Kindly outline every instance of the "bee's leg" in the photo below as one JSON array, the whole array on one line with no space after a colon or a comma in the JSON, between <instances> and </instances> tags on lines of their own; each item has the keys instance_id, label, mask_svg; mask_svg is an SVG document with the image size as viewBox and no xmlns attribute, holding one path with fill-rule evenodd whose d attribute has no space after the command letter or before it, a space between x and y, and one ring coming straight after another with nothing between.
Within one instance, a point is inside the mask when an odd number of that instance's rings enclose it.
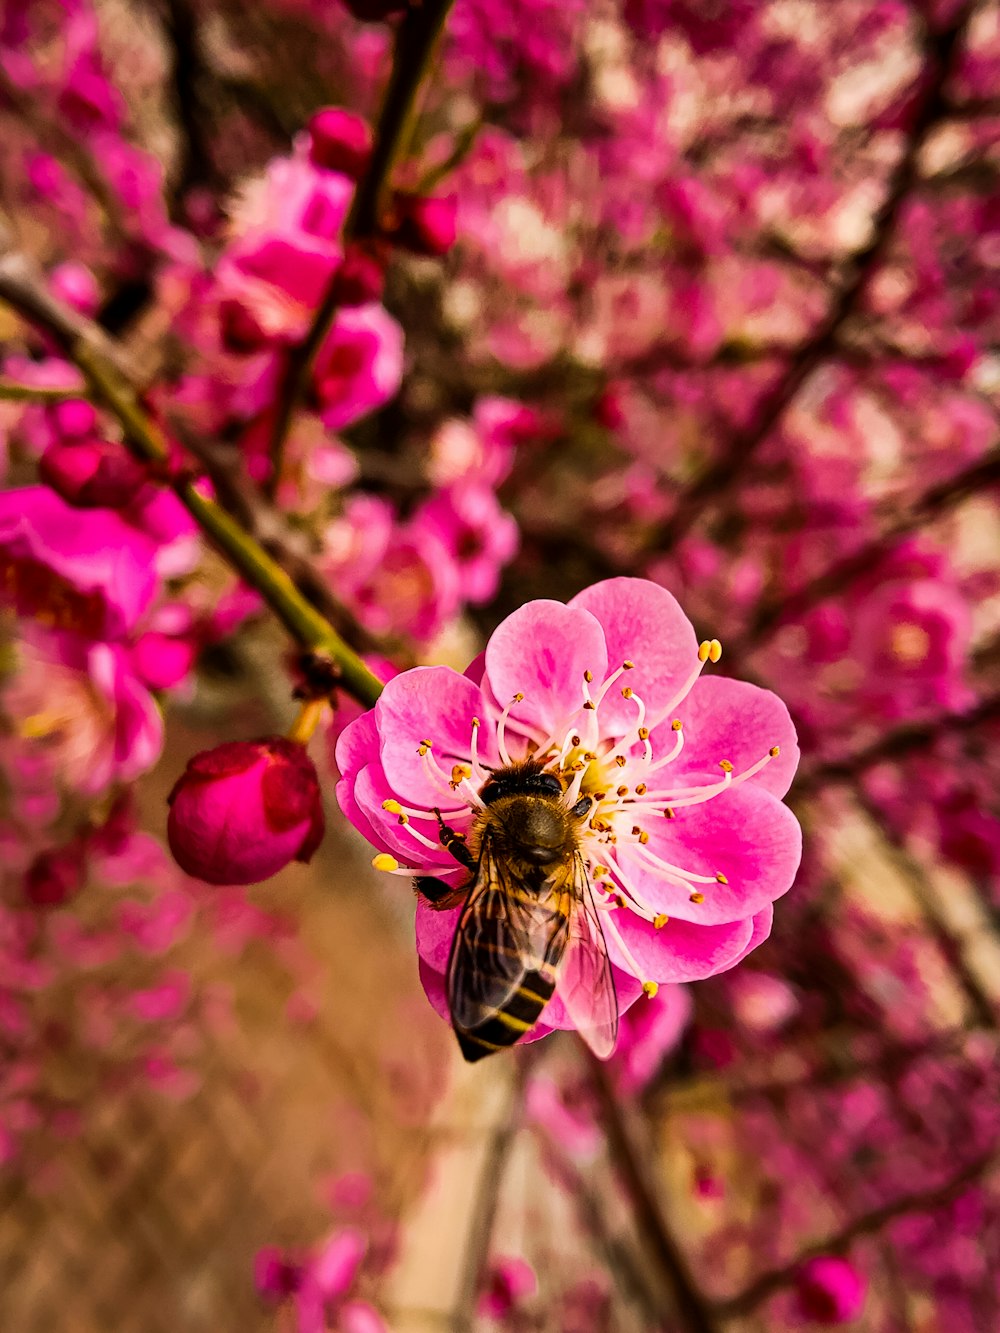
<instances>
[{"instance_id":1,"label":"bee's leg","mask_svg":"<svg viewBox=\"0 0 1000 1333\"><path fill-rule=\"evenodd\" d=\"M439 810L435 808L434 813L439 825L440 841L447 851L463 866L470 871L474 871L476 867L476 859L469 850L466 844L465 836L457 833L445 824Z\"/></svg>"},{"instance_id":2,"label":"bee's leg","mask_svg":"<svg viewBox=\"0 0 1000 1333\"><path fill-rule=\"evenodd\" d=\"M448 910L460 905L464 902L467 892L465 887L457 888L438 878L422 876L414 878L414 889L425 898L434 910Z\"/></svg>"}]
</instances>

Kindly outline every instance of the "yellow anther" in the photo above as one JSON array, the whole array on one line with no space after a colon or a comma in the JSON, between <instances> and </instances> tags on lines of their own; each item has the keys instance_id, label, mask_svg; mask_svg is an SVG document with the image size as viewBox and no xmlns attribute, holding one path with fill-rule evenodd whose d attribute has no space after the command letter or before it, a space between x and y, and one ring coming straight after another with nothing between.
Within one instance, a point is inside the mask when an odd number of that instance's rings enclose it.
<instances>
[{"instance_id":1,"label":"yellow anther","mask_svg":"<svg viewBox=\"0 0 1000 1333\"><path fill-rule=\"evenodd\" d=\"M728 879L726 875L721 872L717 872L715 876L716 881L721 884L728 884Z\"/></svg>"},{"instance_id":2,"label":"yellow anther","mask_svg":"<svg viewBox=\"0 0 1000 1333\"><path fill-rule=\"evenodd\" d=\"M652 924L657 931L661 929L669 922L669 917L665 914L660 914L655 916Z\"/></svg>"},{"instance_id":3,"label":"yellow anther","mask_svg":"<svg viewBox=\"0 0 1000 1333\"><path fill-rule=\"evenodd\" d=\"M693 903L699 904L704 901L704 894L698 891L691 893L689 900Z\"/></svg>"},{"instance_id":4,"label":"yellow anther","mask_svg":"<svg viewBox=\"0 0 1000 1333\"><path fill-rule=\"evenodd\" d=\"M712 663L716 663L721 659L722 653L722 646L720 640L712 639L709 645L709 659Z\"/></svg>"},{"instance_id":5,"label":"yellow anther","mask_svg":"<svg viewBox=\"0 0 1000 1333\"><path fill-rule=\"evenodd\" d=\"M647 787L645 783L640 783L636 785L635 791L636 795L641 796L645 794L647 790Z\"/></svg>"},{"instance_id":6,"label":"yellow anther","mask_svg":"<svg viewBox=\"0 0 1000 1333\"><path fill-rule=\"evenodd\" d=\"M710 653L710 642L706 640L699 644L698 653L697 653L699 661L704 662L708 661Z\"/></svg>"},{"instance_id":7,"label":"yellow anther","mask_svg":"<svg viewBox=\"0 0 1000 1333\"><path fill-rule=\"evenodd\" d=\"M649 833L643 830L638 836L639 843L643 845L647 844L649 841Z\"/></svg>"},{"instance_id":8,"label":"yellow anther","mask_svg":"<svg viewBox=\"0 0 1000 1333\"><path fill-rule=\"evenodd\" d=\"M471 768L463 764L454 764L452 771L452 782L457 785L464 779L471 776Z\"/></svg>"},{"instance_id":9,"label":"yellow anther","mask_svg":"<svg viewBox=\"0 0 1000 1333\"><path fill-rule=\"evenodd\" d=\"M592 710L596 709L596 704L591 700L589 699L584 702L583 707L586 710Z\"/></svg>"},{"instance_id":10,"label":"yellow anther","mask_svg":"<svg viewBox=\"0 0 1000 1333\"><path fill-rule=\"evenodd\" d=\"M407 825L409 822L409 816L405 813L401 813L398 818L398 824L403 825Z\"/></svg>"},{"instance_id":11,"label":"yellow anther","mask_svg":"<svg viewBox=\"0 0 1000 1333\"><path fill-rule=\"evenodd\" d=\"M776 745L769 750L770 757L774 758L779 756L780 752L780 747Z\"/></svg>"},{"instance_id":12,"label":"yellow anther","mask_svg":"<svg viewBox=\"0 0 1000 1333\"><path fill-rule=\"evenodd\" d=\"M622 797L626 796L628 794L629 790L628 786L622 785L617 788L616 792L617 796Z\"/></svg>"},{"instance_id":13,"label":"yellow anther","mask_svg":"<svg viewBox=\"0 0 1000 1333\"><path fill-rule=\"evenodd\" d=\"M634 667L634 663L630 660L625 660L622 665L624 670L632 670Z\"/></svg>"},{"instance_id":14,"label":"yellow anther","mask_svg":"<svg viewBox=\"0 0 1000 1333\"><path fill-rule=\"evenodd\" d=\"M589 669L584 671L584 679L587 683L591 683L593 680L593 674Z\"/></svg>"},{"instance_id":15,"label":"yellow anther","mask_svg":"<svg viewBox=\"0 0 1000 1333\"><path fill-rule=\"evenodd\" d=\"M622 755L616 755L614 758L617 766L621 767L625 767L627 763L626 757Z\"/></svg>"},{"instance_id":16,"label":"yellow anther","mask_svg":"<svg viewBox=\"0 0 1000 1333\"><path fill-rule=\"evenodd\" d=\"M614 894L614 902L619 909L624 909L626 905L624 897L620 894Z\"/></svg>"},{"instance_id":17,"label":"yellow anther","mask_svg":"<svg viewBox=\"0 0 1000 1333\"><path fill-rule=\"evenodd\" d=\"M481 724L480 718L476 717L472 717L472 726L477 729Z\"/></svg>"},{"instance_id":18,"label":"yellow anther","mask_svg":"<svg viewBox=\"0 0 1000 1333\"><path fill-rule=\"evenodd\" d=\"M722 760L719 765L722 770L727 773L731 773L733 770L733 764L728 760Z\"/></svg>"},{"instance_id":19,"label":"yellow anther","mask_svg":"<svg viewBox=\"0 0 1000 1333\"><path fill-rule=\"evenodd\" d=\"M513 696L513 702L519 703L523 701L525 696L519 692Z\"/></svg>"},{"instance_id":20,"label":"yellow anther","mask_svg":"<svg viewBox=\"0 0 1000 1333\"><path fill-rule=\"evenodd\" d=\"M659 989L658 984L652 981L645 981L642 986L644 994L650 999L654 998L657 994Z\"/></svg>"},{"instance_id":21,"label":"yellow anther","mask_svg":"<svg viewBox=\"0 0 1000 1333\"><path fill-rule=\"evenodd\" d=\"M427 747L427 749L432 749L432 741L428 739L424 739L420 741L420 745Z\"/></svg>"},{"instance_id":22,"label":"yellow anther","mask_svg":"<svg viewBox=\"0 0 1000 1333\"><path fill-rule=\"evenodd\" d=\"M637 836L640 834L641 830L640 826L636 825L631 827L631 832L632 836Z\"/></svg>"},{"instance_id":23,"label":"yellow anther","mask_svg":"<svg viewBox=\"0 0 1000 1333\"><path fill-rule=\"evenodd\" d=\"M593 867L593 873L596 878L601 878L609 873L609 868L603 864L598 864Z\"/></svg>"},{"instance_id":24,"label":"yellow anther","mask_svg":"<svg viewBox=\"0 0 1000 1333\"><path fill-rule=\"evenodd\" d=\"M391 872L399 869L399 863L394 857L386 853L380 853L373 858L371 863L374 869L386 872Z\"/></svg>"},{"instance_id":25,"label":"yellow anther","mask_svg":"<svg viewBox=\"0 0 1000 1333\"><path fill-rule=\"evenodd\" d=\"M675 819L675 813L673 809L669 807L666 807L663 812L666 819Z\"/></svg>"},{"instance_id":26,"label":"yellow anther","mask_svg":"<svg viewBox=\"0 0 1000 1333\"><path fill-rule=\"evenodd\" d=\"M576 747L581 744L581 737L578 735L574 735L570 737L571 741L571 746ZM585 758L588 756L584 756Z\"/></svg>"},{"instance_id":27,"label":"yellow anther","mask_svg":"<svg viewBox=\"0 0 1000 1333\"><path fill-rule=\"evenodd\" d=\"M624 687L621 691L622 697L626 699L631 699L633 696L633 691L631 687Z\"/></svg>"},{"instance_id":28,"label":"yellow anther","mask_svg":"<svg viewBox=\"0 0 1000 1333\"><path fill-rule=\"evenodd\" d=\"M403 811L400 803L394 799L388 799L382 802L382 809L392 814L399 814Z\"/></svg>"},{"instance_id":29,"label":"yellow anther","mask_svg":"<svg viewBox=\"0 0 1000 1333\"><path fill-rule=\"evenodd\" d=\"M681 731L683 725L681 720L675 718L671 723L671 727L673 731L677 732Z\"/></svg>"},{"instance_id":30,"label":"yellow anther","mask_svg":"<svg viewBox=\"0 0 1000 1333\"><path fill-rule=\"evenodd\" d=\"M640 740L644 741L648 739L650 733L648 727L643 726L643 727L638 728L638 736Z\"/></svg>"},{"instance_id":31,"label":"yellow anther","mask_svg":"<svg viewBox=\"0 0 1000 1333\"><path fill-rule=\"evenodd\" d=\"M429 751L429 745L421 744L418 748L417 752L419 756L423 757L427 755Z\"/></svg>"}]
</instances>

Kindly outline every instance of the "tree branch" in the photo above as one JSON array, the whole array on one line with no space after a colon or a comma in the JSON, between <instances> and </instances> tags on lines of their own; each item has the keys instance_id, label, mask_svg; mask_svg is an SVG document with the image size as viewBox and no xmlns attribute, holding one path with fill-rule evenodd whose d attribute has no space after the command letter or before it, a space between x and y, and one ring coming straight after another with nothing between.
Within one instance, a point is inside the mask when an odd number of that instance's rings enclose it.
<instances>
[{"instance_id":1,"label":"tree branch","mask_svg":"<svg viewBox=\"0 0 1000 1333\"><path fill-rule=\"evenodd\" d=\"M130 449L141 459L162 470L166 480L195 521L233 567L259 593L301 646L329 657L339 669L345 689L365 704L373 705L381 691L381 684L335 629L296 586L288 572L217 502L203 494L189 475L169 473L170 449L166 438L142 406L127 357L113 340L46 293L42 278L21 255L0 253L0 297L22 316L51 335L84 374L95 398L117 418Z\"/></svg>"},{"instance_id":2,"label":"tree branch","mask_svg":"<svg viewBox=\"0 0 1000 1333\"><path fill-rule=\"evenodd\" d=\"M344 244L378 236L393 169L408 145L417 99L453 0L424 0L408 9L397 30L393 62L380 113L371 160L366 174L359 183L343 229ZM289 352L277 399L275 419L271 437L272 485L276 486L280 477L285 443L297 405L303 398L311 365L330 328L339 305L337 273L333 274L304 340Z\"/></svg>"},{"instance_id":3,"label":"tree branch","mask_svg":"<svg viewBox=\"0 0 1000 1333\"><path fill-rule=\"evenodd\" d=\"M894 237L902 207L919 179L919 158L931 132L947 111L945 87L957 63L960 43L975 6L975 0L969 0L945 28L926 34L924 66L913 118L904 152L892 173L882 205L873 218L871 240L851 257L848 266L849 276L832 303L824 320L794 354L781 378L765 396L754 420L745 431L732 436L720 455L678 495L675 511L662 527L653 549L659 554L672 549L697 520L706 506L730 491L759 447L763 444L804 383L834 349L843 327L858 309Z\"/></svg>"}]
</instances>

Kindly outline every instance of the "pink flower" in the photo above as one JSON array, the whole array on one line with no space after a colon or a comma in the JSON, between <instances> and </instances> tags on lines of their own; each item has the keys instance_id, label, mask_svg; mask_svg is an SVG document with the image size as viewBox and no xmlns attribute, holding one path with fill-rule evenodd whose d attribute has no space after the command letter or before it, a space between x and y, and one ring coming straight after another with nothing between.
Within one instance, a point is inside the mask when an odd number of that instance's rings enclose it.
<instances>
[{"instance_id":1,"label":"pink flower","mask_svg":"<svg viewBox=\"0 0 1000 1333\"><path fill-rule=\"evenodd\" d=\"M49 445L39 463L39 475L60 497L73 507L119 509L128 504L148 481L147 471L120 443L95 437L65 443L56 441Z\"/></svg>"},{"instance_id":2,"label":"pink flower","mask_svg":"<svg viewBox=\"0 0 1000 1333\"><path fill-rule=\"evenodd\" d=\"M480 1297L478 1308L480 1314L499 1320L505 1319L518 1305L535 1294L538 1288L537 1278L531 1265L519 1257L503 1257L494 1259L490 1265L485 1287Z\"/></svg>"},{"instance_id":3,"label":"pink flower","mask_svg":"<svg viewBox=\"0 0 1000 1333\"><path fill-rule=\"evenodd\" d=\"M22 615L50 617L59 628L76 630L96 638L120 638L134 627L152 599L157 584L153 542L109 510L80 511L69 507L45 485L0 492L0 574L7 598Z\"/></svg>"},{"instance_id":4,"label":"pink flower","mask_svg":"<svg viewBox=\"0 0 1000 1333\"><path fill-rule=\"evenodd\" d=\"M163 721L151 695L134 673L127 651L116 643L94 643L70 633L25 624L20 634L18 669L8 677L0 697L3 712L10 721L19 744L40 746L54 779L71 790L94 796L117 782L130 782L152 767L161 752Z\"/></svg>"},{"instance_id":5,"label":"pink flower","mask_svg":"<svg viewBox=\"0 0 1000 1333\"><path fill-rule=\"evenodd\" d=\"M339 430L384 404L396 394L402 379L403 359L403 337L401 327L380 305L372 304L341 310L329 335L318 352L313 372L315 393L323 422L330 429Z\"/></svg>"},{"instance_id":6,"label":"pink flower","mask_svg":"<svg viewBox=\"0 0 1000 1333\"><path fill-rule=\"evenodd\" d=\"M442 257L454 244L456 237L457 199L454 195L437 198L401 194L396 196L395 204L399 214L399 221L392 237L397 243L417 254L429 257Z\"/></svg>"},{"instance_id":7,"label":"pink flower","mask_svg":"<svg viewBox=\"0 0 1000 1333\"><path fill-rule=\"evenodd\" d=\"M310 161L316 166L358 179L365 173L371 153L373 138L371 129L366 121L355 113L336 107L325 107L315 113L309 122L310 148Z\"/></svg>"},{"instance_id":8,"label":"pink flower","mask_svg":"<svg viewBox=\"0 0 1000 1333\"><path fill-rule=\"evenodd\" d=\"M496 594L502 568L514 557L519 544L519 532L514 518L500 507L492 487L466 482L435 494L416 511L413 522L433 532L447 547L458 571L464 598L474 604L488 601Z\"/></svg>"},{"instance_id":9,"label":"pink flower","mask_svg":"<svg viewBox=\"0 0 1000 1333\"><path fill-rule=\"evenodd\" d=\"M276 735L255 741L231 742L193 756L169 797L168 841L176 861L189 874L218 885L251 884L268 878L294 859L308 863L322 838L325 824L316 769L301 745Z\"/></svg>"},{"instance_id":10,"label":"pink flower","mask_svg":"<svg viewBox=\"0 0 1000 1333\"><path fill-rule=\"evenodd\" d=\"M792 884L801 854L800 826L781 800L795 771L798 751L791 719L776 695L726 678L701 679L702 669L722 651L715 641L698 644L689 621L669 592L644 580L620 578L594 585L568 604L536 600L513 613L493 633L484 655L463 677L443 666L407 670L387 684L377 706L345 730L337 749L338 799L347 818L379 849L378 866L463 886L470 876L442 846L434 809L475 849L484 805L479 795L494 769L531 758L558 780L569 809L590 798L576 833L593 888L623 1010L656 984L700 979L730 968L768 936L774 900ZM421 899L417 911L417 944L425 988L434 1006L447 1014L443 979L460 909L437 912ZM534 1033L572 1026L558 985Z\"/></svg>"},{"instance_id":11,"label":"pink flower","mask_svg":"<svg viewBox=\"0 0 1000 1333\"><path fill-rule=\"evenodd\" d=\"M642 1091L656 1075L669 1052L677 1046L690 1019L692 1006L689 992L684 986L663 986L649 1002L633 1006L623 1017L614 1059L615 1080L618 1087L624 1094L633 1095Z\"/></svg>"},{"instance_id":12,"label":"pink flower","mask_svg":"<svg viewBox=\"0 0 1000 1333\"><path fill-rule=\"evenodd\" d=\"M798 1275L796 1292L800 1311L803 1317L814 1322L829 1325L847 1323L857 1318L864 1306L866 1283L864 1276L845 1259L833 1257L819 1257L805 1264Z\"/></svg>"}]
</instances>

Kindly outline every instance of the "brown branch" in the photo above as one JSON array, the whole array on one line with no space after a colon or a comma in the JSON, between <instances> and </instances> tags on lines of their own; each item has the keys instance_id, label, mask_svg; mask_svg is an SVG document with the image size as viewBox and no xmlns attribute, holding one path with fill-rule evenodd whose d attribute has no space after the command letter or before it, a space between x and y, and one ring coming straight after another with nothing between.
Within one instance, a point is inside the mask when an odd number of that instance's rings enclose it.
<instances>
[{"instance_id":1,"label":"brown branch","mask_svg":"<svg viewBox=\"0 0 1000 1333\"><path fill-rule=\"evenodd\" d=\"M345 245L379 235L393 169L408 146L418 95L434 54L453 0L424 0L408 9L397 30L393 62L376 130L372 156L364 177L359 182L342 232ZM289 352L277 399L275 419L270 443L272 463L271 486L276 487L280 479L285 443L296 407L304 395L311 366L334 320L339 302L339 285L334 272L303 342Z\"/></svg>"},{"instance_id":2,"label":"brown branch","mask_svg":"<svg viewBox=\"0 0 1000 1333\"><path fill-rule=\"evenodd\" d=\"M627 1122L620 1099L605 1065L586 1050L592 1085L597 1096L603 1125L611 1157L631 1203L639 1233L667 1282L678 1317L687 1333L718 1333L718 1324L711 1306L697 1287L681 1248L672 1233L657 1195L648 1152L641 1151L636 1141L634 1127Z\"/></svg>"},{"instance_id":3,"label":"brown branch","mask_svg":"<svg viewBox=\"0 0 1000 1333\"><path fill-rule=\"evenodd\" d=\"M764 1273L740 1293L715 1307L718 1316L727 1320L750 1312L769 1296L794 1281L797 1273L803 1264L814 1258L843 1252L859 1237L876 1233L889 1223L903 1216L933 1210L952 1201L972 1182L986 1173L1000 1158L996 1150L991 1150L967 1164L944 1184L900 1197L854 1219L840 1230L825 1237L806 1248L790 1263Z\"/></svg>"},{"instance_id":4,"label":"brown branch","mask_svg":"<svg viewBox=\"0 0 1000 1333\"><path fill-rule=\"evenodd\" d=\"M976 492L1000 484L1000 449L994 449L965 469L928 489L878 537L864 544L854 552L836 561L806 584L783 597L761 604L743 641L737 645L737 651L744 652L766 640L782 625L801 616L824 600L845 589L859 576L874 569L901 539L948 511Z\"/></svg>"},{"instance_id":5,"label":"brown branch","mask_svg":"<svg viewBox=\"0 0 1000 1333\"><path fill-rule=\"evenodd\" d=\"M679 495L674 513L662 527L653 547L657 554L670 550L697 521L705 507L730 491L759 447L764 443L804 383L835 348L843 328L859 308L871 282L895 236L902 207L918 181L920 155L932 131L948 110L944 89L957 63L960 43L976 3L970 0L943 30L926 33L924 66L913 119L903 153L890 177L884 200L873 219L871 240L851 257L847 266L849 275L821 323L793 355L781 377L766 395L748 429L732 436L723 450Z\"/></svg>"},{"instance_id":6,"label":"brown branch","mask_svg":"<svg viewBox=\"0 0 1000 1333\"><path fill-rule=\"evenodd\" d=\"M897 761L930 745L946 734L959 734L974 730L983 724L1000 720L1000 693L984 697L972 710L960 713L946 713L922 723L910 723L888 731L876 741L856 753L837 759L822 762L802 772L793 785L791 793L794 798L811 795L825 786L852 783L864 773L879 763Z\"/></svg>"}]
</instances>

